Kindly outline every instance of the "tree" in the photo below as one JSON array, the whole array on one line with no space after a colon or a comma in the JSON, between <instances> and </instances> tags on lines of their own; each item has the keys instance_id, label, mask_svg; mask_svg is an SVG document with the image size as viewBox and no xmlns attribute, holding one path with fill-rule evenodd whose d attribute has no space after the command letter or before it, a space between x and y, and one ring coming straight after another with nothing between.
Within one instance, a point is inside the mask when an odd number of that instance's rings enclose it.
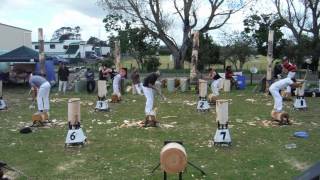
<instances>
[{"instance_id":1,"label":"tree","mask_svg":"<svg viewBox=\"0 0 320 180\"><path fill-rule=\"evenodd\" d=\"M163 6L164 1L158 0L142 0L138 1L134 0L99 0L101 6L109 11L110 14L121 14L128 20L133 20L140 23L141 26L153 36L163 41L169 49L173 56L174 60L174 67L177 69L182 69L188 47L191 42L190 35L193 29L197 29L201 33L220 28L228 21L231 15L246 5L242 1L232 0L205 0L200 2L210 8L209 16L201 27L198 23L197 7L199 6L200 1L194 0L177 0L165 1L175 9L173 13ZM182 41L179 45L169 33L170 26L175 20L179 20L183 27L181 28Z\"/></svg>"},{"instance_id":2,"label":"tree","mask_svg":"<svg viewBox=\"0 0 320 180\"><path fill-rule=\"evenodd\" d=\"M218 64L222 64L224 62L221 62L219 58L220 56L220 46L215 43L212 38L212 37L207 34L208 33L204 34L200 33L199 38L199 61L197 65L197 70L201 70L200 71L204 69L206 65ZM187 52L186 61L191 62L192 45L190 43L190 45Z\"/></svg>"},{"instance_id":3,"label":"tree","mask_svg":"<svg viewBox=\"0 0 320 180\"><path fill-rule=\"evenodd\" d=\"M159 41L154 37L146 30L142 27L134 27L135 25L127 21L123 20L122 16L108 15L104 20L105 26L108 31L112 30L118 32L118 36L110 38L113 42L115 39L120 40L120 44L121 52L126 52L130 54L135 59L137 63L139 68L146 64L150 60L154 61L154 58L150 58L155 55L159 47Z\"/></svg>"},{"instance_id":4,"label":"tree","mask_svg":"<svg viewBox=\"0 0 320 180\"><path fill-rule=\"evenodd\" d=\"M249 61L251 56L255 55L255 51L251 44L251 43L250 39L247 39L247 37L244 32L240 33L233 33L236 35L230 36L229 40L228 49L225 53L227 53L229 54L228 59L234 66L237 72L238 68L237 64L239 63L239 70L241 70L243 69L243 65L248 61Z\"/></svg>"},{"instance_id":5,"label":"tree","mask_svg":"<svg viewBox=\"0 0 320 180\"><path fill-rule=\"evenodd\" d=\"M287 28L289 28L295 38L300 50L305 49L302 46L304 40L304 36L311 34L312 38L312 69L315 70L317 69L319 62L319 58L320 42L319 38L320 22L319 18L320 16L320 0L273 0L279 16L283 21ZM302 57L298 57L298 61L301 62Z\"/></svg>"},{"instance_id":6,"label":"tree","mask_svg":"<svg viewBox=\"0 0 320 180\"><path fill-rule=\"evenodd\" d=\"M80 35L81 28L78 26L74 27L76 28L66 27L62 27L56 30L55 31L52 36L51 41L61 41L68 40L72 39L81 40L81 33Z\"/></svg>"},{"instance_id":7,"label":"tree","mask_svg":"<svg viewBox=\"0 0 320 180\"><path fill-rule=\"evenodd\" d=\"M256 14L248 16L243 22L245 29L244 27L244 32L247 37L248 38L252 37L252 40L255 45L257 49L257 52L262 55L266 55L267 54L267 50L268 34L271 28L274 32L274 42L273 46L274 48L274 52L273 56L276 58L279 58L281 54L281 51L278 51L282 48L281 46L282 44L280 43L283 37L283 33L282 33L280 28L284 26L284 25L283 21L276 16L271 14L264 14L258 15L256 12Z\"/></svg>"}]
</instances>

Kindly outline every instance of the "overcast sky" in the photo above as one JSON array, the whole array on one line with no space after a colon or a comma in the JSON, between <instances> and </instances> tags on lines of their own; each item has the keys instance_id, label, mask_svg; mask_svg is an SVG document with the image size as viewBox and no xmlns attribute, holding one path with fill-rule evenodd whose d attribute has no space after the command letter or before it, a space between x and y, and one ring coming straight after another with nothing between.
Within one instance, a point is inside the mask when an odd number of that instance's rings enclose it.
<instances>
[{"instance_id":1,"label":"overcast sky","mask_svg":"<svg viewBox=\"0 0 320 180\"><path fill-rule=\"evenodd\" d=\"M65 26L75 27L76 26L80 26L82 30L81 32L83 40L87 40L90 36L94 36L106 41L107 37L102 21L106 14L96 3L96 0L1 0L0 7L0 23L11 25L27 29L32 30L32 40L37 41L37 29L40 27L44 28L45 40L50 40L54 31L59 28ZM222 29L210 32L218 42L221 37L221 32L230 32L236 30L240 31L244 28L242 22L245 16L251 12L247 9L234 15ZM260 3L255 5L256 8L267 10L271 8L268 4L262 3L263 0L259 0ZM204 6L199 11L199 17L205 18L208 12ZM171 33L179 40L180 38L176 30L171 30Z\"/></svg>"}]
</instances>

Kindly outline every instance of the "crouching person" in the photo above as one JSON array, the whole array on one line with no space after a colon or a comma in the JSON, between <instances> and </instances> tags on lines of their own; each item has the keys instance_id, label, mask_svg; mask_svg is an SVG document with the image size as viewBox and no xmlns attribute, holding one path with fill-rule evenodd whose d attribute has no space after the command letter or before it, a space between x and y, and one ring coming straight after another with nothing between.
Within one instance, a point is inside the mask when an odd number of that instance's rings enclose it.
<instances>
[{"instance_id":1,"label":"crouching person","mask_svg":"<svg viewBox=\"0 0 320 180\"><path fill-rule=\"evenodd\" d=\"M289 86L292 87L297 87L301 86L301 83L297 83L295 79L293 78L288 78L288 77L286 78L275 82L270 86L269 90L274 100L274 106L273 110L271 114L273 119L280 121L281 125L283 122L281 121L287 121L287 122L283 124L287 124L289 123L288 114L283 112L283 98L280 94L280 90L285 88Z\"/></svg>"}]
</instances>

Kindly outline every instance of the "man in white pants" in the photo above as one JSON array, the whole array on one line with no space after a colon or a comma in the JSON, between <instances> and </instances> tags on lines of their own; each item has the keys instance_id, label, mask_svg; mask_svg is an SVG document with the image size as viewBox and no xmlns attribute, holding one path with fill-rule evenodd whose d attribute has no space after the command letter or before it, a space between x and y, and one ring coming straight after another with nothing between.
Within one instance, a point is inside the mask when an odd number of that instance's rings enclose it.
<instances>
[{"instance_id":1,"label":"man in white pants","mask_svg":"<svg viewBox=\"0 0 320 180\"><path fill-rule=\"evenodd\" d=\"M37 101L38 111L41 112L49 112L50 107L49 102L49 95L51 86L49 82L44 78L43 77L38 75L34 75L30 74L29 81L29 83L32 88L36 88L38 93L37 94Z\"/></svg>"},{"instance_id":2,"label":"man in white pants","mask_svg":"<svg viewBox=\"0 0 320 180\"><path fill-rule=\"evenodd\" d=\"M222 79L220 75L213 69L211 69L209 73L209 78L213 80L211 84L212 95L213 94L215 96L219 96L219 84L221 83L221 79Z\"/></svg>"},{"instance_id":3,"label":"man in white pants","mask_svg":"<svg viewBox=\"0 0 320 180\"><path fill-rule=\"evenodd\" d=\"M118 95L116 96L121 97L120 88L121 79L125 77L126 75L126 70L122 68L121 67L119 74L116 75L113 79L113 95Z\"/></svg>"},{"instance_id":4,"label":"man in white pants","mask_svg":"<svg viewBox=\"0 0 320 180\"><path fill-rule=\"evenodd\" d=\"M154 116L155 114L155 112L153 110L154 96L154 92L152 91L160 91L156 88L155 84L160 75L160 72L158 71L153 73L152 73L147 76L144 80L142 88L143 88L143 92L146 98L145 111L145 113L147 116L150 115Z\"/></svg>"},{"instance_id":5,"label":"man in white pants","mask_svg":"<svg viewBox=\"0 0 320 180\"><path fill-rule=\"evenodd\" d=\"M296 81L293 77L292 79L287 77L288 78L282 79L280 80L275 82L270 86L269 90L272 96L273 96L274 102L274 111L277 112L282 112L283 106L283 99L279 92L280 90L289 86L294 87L298 87L302 85L300 83L296 83Z\"/></svg>"}]
</instances>

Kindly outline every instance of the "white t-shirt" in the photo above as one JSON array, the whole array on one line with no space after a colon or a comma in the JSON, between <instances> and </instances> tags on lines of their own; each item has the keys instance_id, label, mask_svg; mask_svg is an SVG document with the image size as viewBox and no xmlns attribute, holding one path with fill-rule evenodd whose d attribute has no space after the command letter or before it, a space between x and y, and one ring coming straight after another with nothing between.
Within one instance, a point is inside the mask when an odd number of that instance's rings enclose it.
<instances>
[{"instance_id":1,"label":"white t-shirt","mask_svg":"<svg viewBox=\"0 0 320 180\"><path fill-rule=\"evenodd\" d=\"M280 90L285 88L294 83L291 78L287 78L277 81L270 86L269 90Z\"/></svg>"}]
</instances>

